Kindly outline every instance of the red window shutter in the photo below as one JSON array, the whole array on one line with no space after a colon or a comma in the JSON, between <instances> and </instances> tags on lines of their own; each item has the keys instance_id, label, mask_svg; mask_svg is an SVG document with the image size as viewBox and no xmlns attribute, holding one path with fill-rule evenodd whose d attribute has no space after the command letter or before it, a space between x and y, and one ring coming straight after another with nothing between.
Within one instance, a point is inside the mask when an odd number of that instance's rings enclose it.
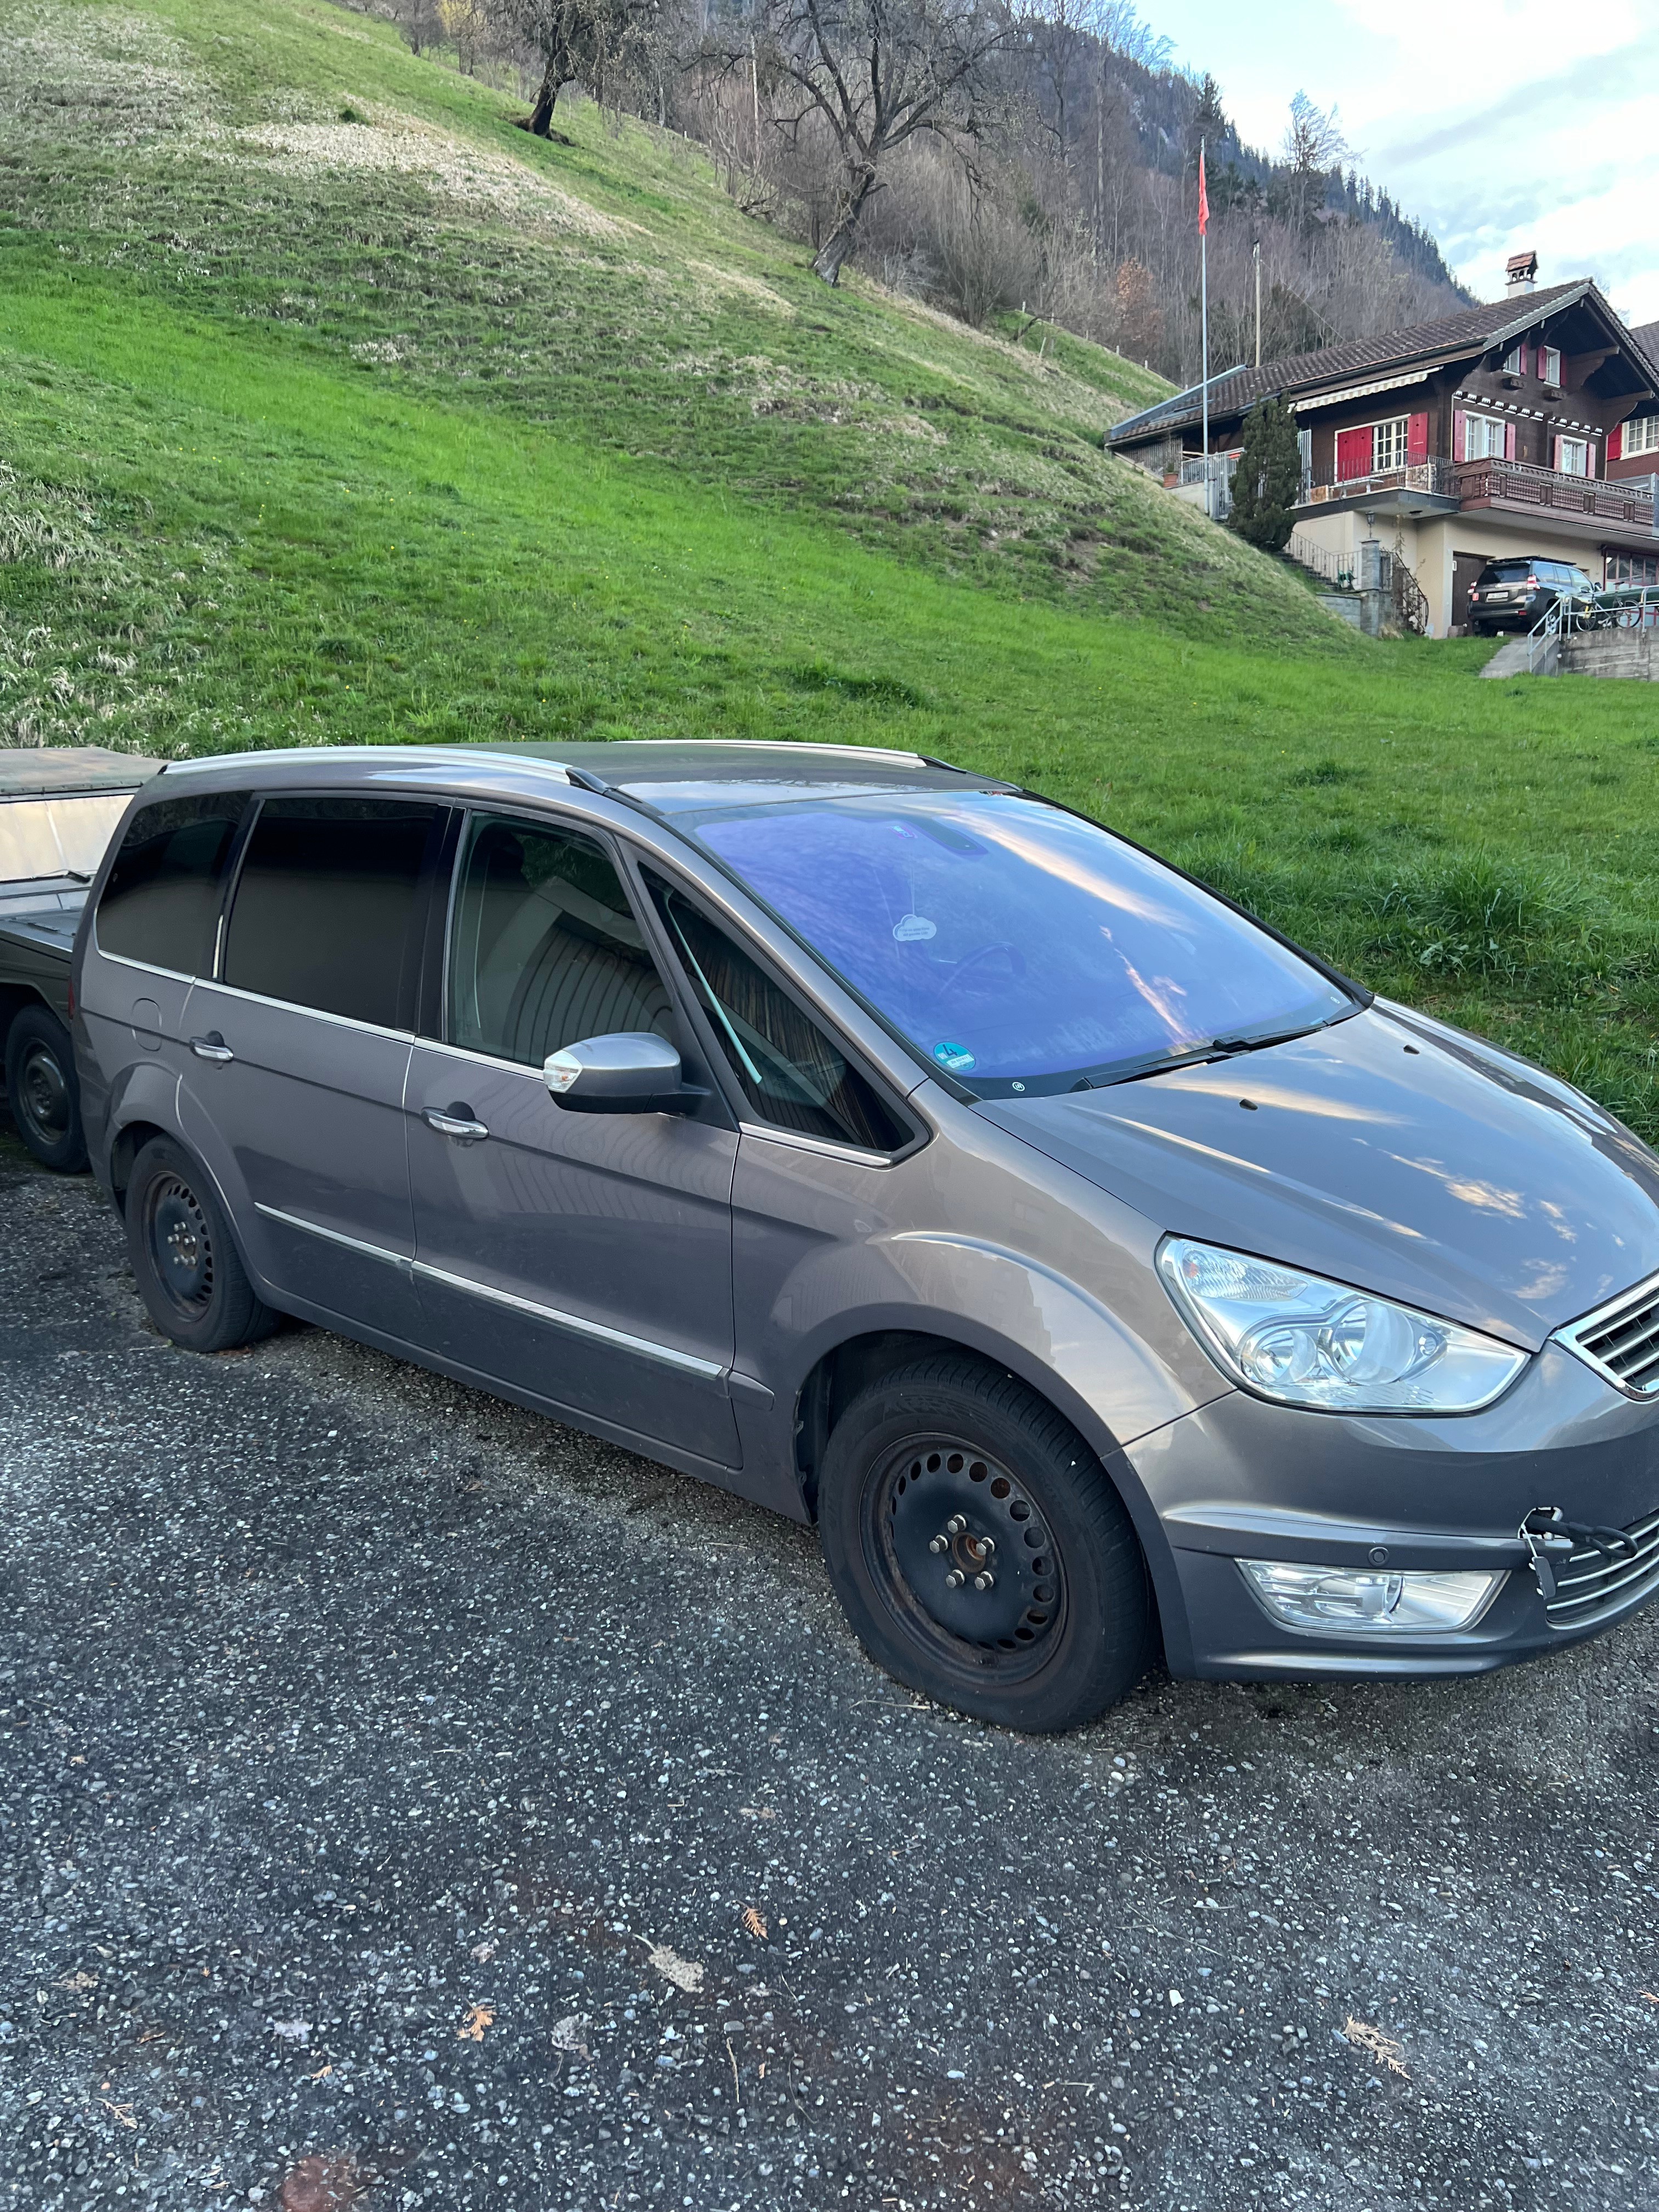
<instances>
[{"instance_id":1,"label":"red window shutter","mask_svg":"<svg viewBox=\"0 0 1659 2212\"><path fill-rule=\"evenodd\" d=\"M1553 439L1552 447L1553 457L1552 465L1558 472L1562 469L1562 437L1558 434Z\"/></svg>"},{"instance_id":2,"label":"red window shutter","mask_svg":"<svg viewBox=\"0 0 1659 2212\"><path fill-rule=\"evenodd\" d=\"M1609 462L1621 458L1623 450L1623 425L1617 425L1609 432L1607 450Z\"/></svg>"},{"instance_id":3,"label":"red window shutter","mask_svg":"<svg viewBox=\"0 0 1659 2212\"><path fill-rule=\"evenodd\" d=\"M1505 445L1504 449L1506 459L1512 461L1516 458L1516 445L1517 426L1511 422L1505 425Z\"/></svg>"},{"instance_id":4,"label":"red window shutter","mask_svg":"<svg viewBox=\"0 0 1659 2212\"><path fill-rule=\"evenodd\" d=\"M1409 418L1407 434L1407 461L1410 465L1426 462L1428 456L1429 418L1426 412L1413 414Z\"/></svg>"},{"instance_id":5,"label":"red window shutter","mask_svg":"<svg viewBox=\"0 0 1659 2212\"><path fill-rule=\"evenodd\" d=\"M1373 453L1373 432L1371 427L1339 431L1337 441L1337 478L1340 483L1355 481L1370 475Z\"/></svg>"},{"instance_id":6,"label":"red window shutter","mask_svg":"<svg viewBox=\"0 0 1659 2212\"><path fill-rule=\"evenodd\" d=\"M1531 349L1524 343L1520 349L1520 372L1522 376L1528 375L1530 372Z\"/></svg>"},{"instance_id":7,"label":"red window shutter","mask_svg":"<svg viewBox=\"0 0 1659 2212\"><path fill-rule=\"evenodd\" d=\"M1467 416L1462 410L1455 410L1453 419L1454 434L1453 441L1453 457L1455 461L1461 462L1467 459Z\"/></svg>"}]
</instances>

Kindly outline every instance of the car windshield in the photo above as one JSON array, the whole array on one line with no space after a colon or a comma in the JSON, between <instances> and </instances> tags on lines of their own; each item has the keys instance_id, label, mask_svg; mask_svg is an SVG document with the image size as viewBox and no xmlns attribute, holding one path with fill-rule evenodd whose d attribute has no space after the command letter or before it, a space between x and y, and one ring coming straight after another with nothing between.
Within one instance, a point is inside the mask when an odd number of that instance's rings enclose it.
<instances>
[{"instance_id":1,"label":"car windshield","mask_svg":"<svg viewBox=\"0 0 1659 2212\"><path fill-rule=\"evenodd\" d=\"M678 822L765 902L921 1054L981 1096L1064 1090L1083 1079L1108 1082L1216 1044L1301 1032L1356 1010L1358 1001L1297 954L1205 891L1097 826L1032 799L1005 793L883 793L695 807Z\"/></svg>"}]
</instances>

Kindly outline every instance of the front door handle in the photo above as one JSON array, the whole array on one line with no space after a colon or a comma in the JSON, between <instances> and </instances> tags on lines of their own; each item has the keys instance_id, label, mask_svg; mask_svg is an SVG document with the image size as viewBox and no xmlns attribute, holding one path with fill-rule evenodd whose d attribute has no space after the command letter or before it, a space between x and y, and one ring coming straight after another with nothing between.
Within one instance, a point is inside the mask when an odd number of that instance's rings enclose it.
<instances>
[{"instance_id":1,"label":"front door handle","mask_svg":"<svg viewBox=\"0 0 1659 2212\"><path fill-rule=\"evenodd\" d=\"M489 1132L487 1126L474 1117L469 1106L453 1103L448 1109L442 1110L429 1108L423 1110L422 1120L434 1131L459 1144L470 1145L488 1138Z\"/></svg>"},{"instance_id":2,"label":"front door handle","mask_svg":"<svg viewBox=\"0 0 1659 2212\"><path fill-rule=\"evenodd\" d=\"M198 1059L217 1063L229 1062L234 1059L234 1051L226 1045L221 1033L215 1029L204 1036L190 1039L190 1048Z\"/></svg>"}]
</instances>

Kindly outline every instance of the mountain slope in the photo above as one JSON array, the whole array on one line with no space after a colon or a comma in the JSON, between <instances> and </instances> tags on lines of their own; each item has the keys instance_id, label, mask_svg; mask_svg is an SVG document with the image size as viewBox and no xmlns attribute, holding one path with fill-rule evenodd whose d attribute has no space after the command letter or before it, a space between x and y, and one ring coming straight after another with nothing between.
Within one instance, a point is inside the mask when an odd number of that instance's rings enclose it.
<instances>
[{"instance_id":1,"label":"mountain slope","mask_svg":"<svg viewBox=\"0 0 1659 2212\"><path fill-rule=\"evenodd\" d=\"M256 11L226 0L161 0L139 14L52 5L5 10L9 119L0 204L11 216L8 283L37 290L75 281L189 308L244 332L264 326L386 386L489 408L673 470L676 477L839 523L951 576L1179 625L1321 640L1324 618L1278 569L1200 523L1101 450L1106 428L1165 388L1142 369L1079 341L1044 359L860 283L837 295L810 276L805 254L738 213L716 188L701 149L631 125L616 131L590 106L565 118L577 144L544 146L510 126L515 105L497 92L405 53L386 27L312 0L266 0Z\"/></svg>"}]
</instances>

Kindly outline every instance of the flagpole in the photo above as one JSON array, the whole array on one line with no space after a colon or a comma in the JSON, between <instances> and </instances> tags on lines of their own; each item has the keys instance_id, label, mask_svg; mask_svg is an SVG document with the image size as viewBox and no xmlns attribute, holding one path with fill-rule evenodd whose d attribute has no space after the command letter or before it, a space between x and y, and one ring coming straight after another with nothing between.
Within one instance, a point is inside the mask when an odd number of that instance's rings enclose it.
<instances>
[{"instance_id":1,"label":"flagpole","mask_svg":"<svg viewBox=\"0 0 1659 2212\"><path fill-rule=\"evenodd\" d=\"M1207 258L1207 197L1205 168L1206 142L1201 138L1199 175L1200 217L1202 390L1203 452L1206 463L1206 513L1211 513L1212 499L1209 485L1210 472L1208 465L1211 445L1208 391Z\"/></svg>"}]
</instances>

